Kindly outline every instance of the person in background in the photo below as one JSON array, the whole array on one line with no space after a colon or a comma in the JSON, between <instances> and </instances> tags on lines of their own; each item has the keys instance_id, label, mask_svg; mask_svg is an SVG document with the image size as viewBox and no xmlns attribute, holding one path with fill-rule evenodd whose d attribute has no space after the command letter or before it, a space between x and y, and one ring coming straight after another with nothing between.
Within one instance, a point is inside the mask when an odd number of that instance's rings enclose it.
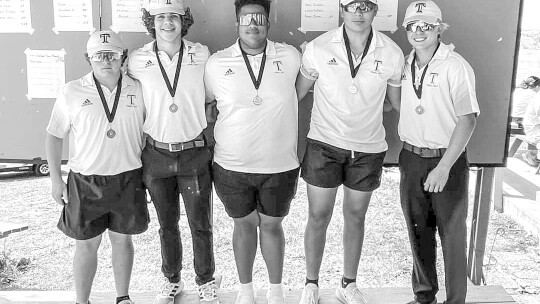
<instances>
[{"instance_id":1,"label":"person in background","mask_svg":"<svg viewBox=\"0 0 540 304\"><path fill-rule=\"evenodd\" d=\"M467 292L466 223L468 205L469 167L465 150L476 124L476 119L480 112L476 96L474 71L466 60L454 51L454 45L443 44L440 37L449 26L443 22L441 9L432 1L414 1L407 7L403 24L409 42L413 49L406 60L402 81L401 103L398 132L404 146L399 156L399 166L401 175L400 190L401 205L408 231L413 260L412 285L416 304L437 304L436 294L439 290L436 263L437 245L435 235L437 230L441 239L444 262L447 304L464 304Z\"/></svg>"},{"instance_id":2,"label":"person in background","mask_svg":"<svg viewBox=\"0 0 540 304\"><path fill-rule=\"evenodd\" d=\"M236 300L236 304L252 304L255 300L252 278L253 266L259 242L268 271L270 284L266 299L271 304L284 304L284 296L281 283L284 263L285 240L282 225L283 218L288 214L291 202L296 192L299 168L297 153L298 127L298 103L295 87L295 81L301 64L301 55L294 47L268 40L270 5L270 0L236 0L234 4L236 9L236 27L239 37L233 45L211 56L206 65L205 80L208 100L216 100L218 114L215 129L216 142L213 169L216 191L228 214L234 220L233 247L240 284L240 288Z\"/></svg>"},{"instance_id":3,"label":"person in background","mask_svg":"<svg viewBox=\"0 0 540 304\"><path fill-rule=\"evenodd\" d=\"M537 94L540 89L540 78L533 76L529 76L528 78L524 79L521 83L515 90L513 95L512 112L511 116L512 118L512 122L516 124L518 130L518 134L524 134L523 119L524 121L525 112L530 102Z\"/></svg>"},{"instance_id":4,"label":"person in background","mask_svg":"<svg viewBox=\"0 0 540 304\"><path fill-rule=\"evenodd\" d=\"M146 136L146 145L142 153L143 173L143 180L155 207L160 227L159 232L161 245L162 271L166 281L153 304L173 304L176 296L183 290L185 285L181 277L183 254L181 236L178 223L180 219L180 195L182 195L193 243L195 279L201 303L218 303L217 293L221 280L220 276L214 277L215 266L213 248L212 214L211 195L212 191L211 168L212 153L203 134L203 130L207 127L206 115L205 92L203 78L205 64L210 54L208 48L202 44L189 41L183 38L194 22L192 14L182 0L150 0L148 10L143 10L143 21L148 31L154 40L131 53L129 57L128 73L141 82L147 114L143 129Z\"/></svg>"},{"instance_id":5,"label":"person in background","mask_svg":"<svg viewBox=\"0 0 540 304\"><path fill-rule=\"evenodd\" d=\"M52 184L52 198L64 207L57 227L68 236L76 240L73 267L77 304L89 303L92 284L97 268L97 253L104 232L108 230L112 248L112 263L118 304L134 304L128 294L134 255L132 235L147 231L149 217L142 178L141 157L143 133L142 129L145 113L142 90L139 82L122 73L121 68L127 53L119 36L111 31L96 31L88 39L86 56L93 70L80 79L69 82L59 92L47 127L46 148ZM69 159L67 164L70 169L66 185L61 176L62 145L65 137L69 137Z\"/></svg>"},{"instance_id":6,"label":"person in background","mask_svg":"<svg viewBox=\"0 0 540 304\"><path fill-rule=\"evenodd\" d=\"M523 122L524 133L529 141L535 143L532 148L532 150L530 146L528 151L521 155L523 159L528 165L535 167L539 167L540 163L538 152L538 148L540 145L540 93L533 96L526 109Z\"/></svg>"},{"instance_id":7,"label":"person in background","mask_svg":"<svg viewBox=\"0 0 540 304\"><path fill-rule=\"evenodd\" d=\"M388 37L371 26L378 9L378 0L340 0L340 13L343 19L343 25L324 34L307 44L303 55L301 71L296 84L299 101L303 98L314 83L314 101L306 151L301 167L301 175L307 183L309 210L308 222L305 231L306 281L300 304L313 304L318 302L319 289L318 285L319 273L324 251L327 229L333 213L338 186L343 185L344 194L343 205L344 226L343 231L343 275L335 296L342 302L349 304L367 303L356 283L358 268L363 245L365 217L373 192L380 186L383 162L388 148L383 123L384 100L386 95L394 108L399 108L401 77L404 59L401 49Z\"/></svg>"}]
</instances>

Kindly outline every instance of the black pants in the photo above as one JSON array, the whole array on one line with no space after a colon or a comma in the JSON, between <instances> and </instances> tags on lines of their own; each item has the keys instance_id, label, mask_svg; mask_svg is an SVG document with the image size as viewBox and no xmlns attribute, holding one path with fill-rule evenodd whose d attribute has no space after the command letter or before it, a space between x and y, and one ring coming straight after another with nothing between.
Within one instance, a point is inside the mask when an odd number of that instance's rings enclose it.
<instances>
[{"instance_id":1,"label":"black pants","mask_svg":"<svg viewBox=\"0 0 540 304\"><path fill-rule=\"evenodd\" d=\"M435 169L441 158L423 158L407 150L402 150L399 159L401 175L400 191L402 208L407 225L413 259L412 285L416 300L420 303L431 303L435 298L438 288L436 265L436 241L435 234L437 229L441 238L445 269L447 304L464 304L467 290L466 227L466 222L468 202L468 164L465 152L461 155L450 170L448 182L441 193L430 193L423 190L423 185L430 171Z\"/></svg>"},{"instance_id":2,"label":"black pants","mask_svg":"<svg viewBox=\"0 0 540 304\"><path fill-rule=\"evenodd\" d=\"M156 210L160 228L159 232L160 236L163 274L171 282L178 282L180 272L182 268L182 246L178 222L180 217L179 195L182 195L192 237L194 257L194 268L196 275L196 282L200 285L212 280L215 267L213 251L213 236L211 220L211 164L212 154L208 147L200 147L178 152L171 152L147 144L142 154L143 170L143 180L152 198Z\"/></svg>"}]
</instances>

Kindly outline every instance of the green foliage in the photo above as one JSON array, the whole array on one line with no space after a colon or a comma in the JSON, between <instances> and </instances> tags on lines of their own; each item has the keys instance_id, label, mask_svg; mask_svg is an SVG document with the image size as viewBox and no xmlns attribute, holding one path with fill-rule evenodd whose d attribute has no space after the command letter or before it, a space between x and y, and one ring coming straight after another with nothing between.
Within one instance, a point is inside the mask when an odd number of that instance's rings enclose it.
<instances>
[{"instance_id":1,"label":"green foliage","mask_svg":"<svg viewBox=\"0 0 540 304\"><path fill-rule=\"evenodd\" d=\"M9 285L17 279L21 274L27 270L31 263L31 260L27 258L14 259L9 257L4 251L0 257L0 287L3 286Z\"/></svg>"}]
</instances>

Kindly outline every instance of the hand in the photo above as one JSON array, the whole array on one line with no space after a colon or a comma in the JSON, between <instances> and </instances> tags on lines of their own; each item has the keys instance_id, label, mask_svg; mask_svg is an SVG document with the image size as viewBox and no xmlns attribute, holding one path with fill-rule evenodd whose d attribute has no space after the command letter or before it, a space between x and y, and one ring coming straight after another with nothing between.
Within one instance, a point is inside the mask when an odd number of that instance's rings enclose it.
<instances>
[{"instance_id":1,"label":"hand","mask_svg":"<svg viewBox=\"0 0 540 304\"><path fill-rule=\"evenodd\" d=\"M51 195L57 204L64 206L68 203L68 200L67 185L62 181L58 182L53 182L52 184L52 188Z\"/></svg>"},{"instance_id":2,"label":"hand","mask_svg":"<svg viewBox=\"0 0 540 304\"><path fill-rule=\"evenodd\" d=\"M448 180L449 172L449 170L437 166L429 173L427 178L424 184L424 191L437 193L438 192L442 192Z\"/></svg>"},{"instance_id":3,"label":"hand","mask_svg":"<svg viewBox=\"0 0 540 304\"><path fill-rule=\"evenodd\" d=\"M215 123L217 119L218 112L217 107L217 101L215 100L210 103L207 103L205 109L206 115L206 119L208 123Z\"/></svg>"}]
</instances>

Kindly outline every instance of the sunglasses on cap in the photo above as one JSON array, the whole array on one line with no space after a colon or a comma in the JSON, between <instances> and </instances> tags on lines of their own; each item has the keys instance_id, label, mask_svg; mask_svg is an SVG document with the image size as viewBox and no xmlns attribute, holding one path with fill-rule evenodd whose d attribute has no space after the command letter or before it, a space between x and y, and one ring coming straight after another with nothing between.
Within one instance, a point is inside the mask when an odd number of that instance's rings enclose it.
<instances>
[{"instance_id":1,"label":"sunglasses on cap","mask_svg":"<svg viewBox=\"0 0 540 304\"><path fill-rule=\"evenodd\" d=\"M239 25L242 26L250 26L253 21L256 26L267 26L269 23L267 16L265 14L255 13L249 13L238 17L240 18L239 19Z\"/></svg>"},{"instance_id":2,"label":"sunglasses on cap","mask_svg":"<svg viewBox=\"0 0 540 304\"><path fill-rule=\"evenodd\" d=\"M375 6L376 5L371 2L353 2L343 6L342 4L342 6L346 12L351 13L355 13L359 9L361 13L364 13L372 11L375 7Z\"/></svg>"},{"instance_id":3,"label":"sunglasses on cap","mask_svg":"<svg viewBox=\"0 0 540 304\"><path fill-rule=\"evenodd\" d=\"M415 21L417 22L412 22L406 25L405 27L406 31L416 32L418 28L419 29L423 32L432 30L437 26L441 24L433 24L427 23L423 21Z\"/></svg>"},{"instance_id":4,"label":"sunglasses on cap","mask_svg":"<svg viewBox=\"0 0 540 304\"><path fill-rule=\"evenodd\" d=\"M121 59L123 54L118 52L99 52L90 56L90 60L96 62L101 62L105 60L106 58L110 63L110 61L117 60Z\"/></svg>"}]
</instances>

